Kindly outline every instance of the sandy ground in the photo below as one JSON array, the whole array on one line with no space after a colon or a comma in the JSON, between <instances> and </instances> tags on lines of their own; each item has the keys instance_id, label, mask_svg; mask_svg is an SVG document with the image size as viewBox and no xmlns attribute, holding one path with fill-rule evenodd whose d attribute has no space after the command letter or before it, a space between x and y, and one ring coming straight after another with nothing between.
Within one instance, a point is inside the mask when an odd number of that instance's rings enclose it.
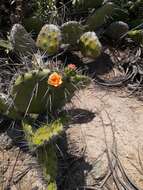
<instances>
[{"instance_id":1,"label":"sandy ground","mask_svg":"<svg viewBox=\"0 0 143 190\"><path fill-rule=\"evenodd\" d=\"M79 93L80 100L75 99L75 107L90 111L95 113L95 117L90 122L81 124L76 124L71 126L67 131L69 142L69 148L74 156L85 148L85 159L86 163L90 163L92 169L85 170L86 176L86 185L95 187L97 185L101 185L101 179L105 177L110 169L113 173L113 178L118 178L127 184L126 179L122 179L125 177L118 171L113 171L112 166L116 165L116 161L120 161L126 173L129 178L139 189L143 189L143 169L142 165L143 159L143 140L142 142L143 134L143 102L139 101L134 97L127 97L128 95L125 91L125 89L121 89L107 90L96 86L92 86L90 90L84 90ZM112 186L111 190L112 189L116 188ZM132 187L127 187L130 189ZM119 183L119 187L121 186Z\"/></svg>"}]
</instances>

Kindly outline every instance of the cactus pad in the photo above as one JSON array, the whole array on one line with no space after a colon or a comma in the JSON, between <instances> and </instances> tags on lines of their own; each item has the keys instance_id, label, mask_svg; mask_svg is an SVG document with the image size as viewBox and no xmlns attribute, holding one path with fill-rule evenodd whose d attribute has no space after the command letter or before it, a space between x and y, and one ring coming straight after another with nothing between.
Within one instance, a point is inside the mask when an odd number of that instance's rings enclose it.
<instances>
[{"instance_id":1,"label":"cactus pad","mask_svg":"<svg viewBox=\"0 0 143 190\"><path fill-rule=\"evenodd\" d=\"M103 6L96 10L93 15L89 16L86 22L86 23L88 30L95 30L102 26L104 24L105 24L107 18L111 16L112 16L115 7L113 3L109 2L110 3L107 3Z\"/></svg>"},{"instance_id":2,"label":"cactus pad","mask_svg":"<svg viewBox=\"0 0 143 190\"><path fill-rule=\"evenodd\" d=\"M37 70L36 71L32 71L23 75L18 76L12 89L12 94L14 101L14 103L16 107L20 112L25 113L25 112L30 113L40 113L46 110L47 98L46 92L48 89L48 87L47 80L50 73L50 71L48 70L41 71Z\"/></svg>"},{"instance_id":3,"label":"cactus pad","mask_svg":"<svg viewBox=\"0 0 143 190\"><path fill-rule=\"evenodd\" d=\"M120 37L124 35L124 34L128 32L129 28L128 24L125 24L127 23L120 21L116 21L118 22L112 22L114 23L110 24L106 31L106 34L112 39L116 40L120 39Z\"/></svg>"},{"instance_id":4,"label":"cactus pad","mask_svg":"<svg viewBox=\"0 0 143 190\"><path fill-rule=\"evenodd\" d=\"M37 145L42 145L46 142L48 142L53 139L53 138L61 133L63 129L63 125L58 121L57 121L53 122L54 123L48 125L44 125L38 129L37 130L34 135L33 138L32 142L34 143L32 144L39 146Z\"/></svg>"},{"instance_id":5,"label":"cactus pad","mask_svg":"<svg viewBox=\"0 0 143 190\"><path fill-rule=\"evenodd\" d=\"M31 125L28 124L23 122L23 127L25 134L25 136L28 142L30 148L36 147L36 153L38 161L38 162L42 168L44 179L47 181L48 185L48 190L56 190L57 188L56 182L55 180L57 173L57 161L56 152L54 147L51 141L54 137L60 135L63 129L63 125L60 120L57 120L49 124L45 124L41 126L35 131L33 130Z\"/></svg>"},{"instance_id":6,"label":"cactus pad","mask_svg":"<svg viewBox=\"0 0 143 190\"><path fill-rule=\"evenodd\" d=\"M28 143L31 148L33 147L37 147L42 146L46 143L48 143L52 141L55 137L60 135L63 130L63 125L60 119L58 120L54 120L56 121L49 123L51 124L42 124L39 129L33 130L33 129L31 125L23 122L23 127L25 134L26 140L27 138Z\"/></svg>"},{"instance_id":7,"label":"cactus pad","mask_svg":"<svg viewBox=\"0 0 143 190\"><path fill-rule=\"evenodd\" d=\"M102 46L95 33L96 32L87 32L85 33L80 37L79 44L80 50L84 56L94 58L98 57L101 54Z\"/></svg>"},{"instance_id":8,"label":"cactus pad","mask_svg":"<svg viewBox=\"0 0 143 190\"><path fill-rule=\"evenodd\" d=\"M34 70L24 74L25 75L20 75L18 76L12 89L12 95L15 107L22 113L35 113L37 114L45 112L54 112L57 110L62 108L66 103L70 101L78 87L80 88L84 86L85 88L85 84L89 83L89 78L85 76L74 73L74 76L69 72L65 69L65 71L61 74L57 72L48 70L49 69L45 69L43 70Z\"/></svg>"},{"instance_id":9,"label":"cactus pad","mask_svg":"<svg viewBox=\"0 0 143 190\"><path fill-rule=\"evenodd\" d=\"M83 33L84 29L82 25L78 22L74 21L70 21L65 23L61 26L61 30L63 39L63 43L65 44L69 44L73 46L77 43L77 41Z\"/></svg>"},{"instance_id":10,"label":"cactus pad","mask_svg":"<svg viewBox=\"0 0 143 190\"><path fill-rule=\"evenodd\" d=\"M143 30L132 30L134 31L129 31L128 33L128 37L129 37L138 43L143 44Z\"/></svg>"},{"instance_id":11,"label":"cactus pad","mask_svg":"<svg viewBox=\"0 0 143 190\"><path fill-rule=\"evenodd\" d=\"M10 34L10 40L13 47L14 51L23 55L28 55L36 52L37 50L36 45L34 41L31 37L29 33L27 32L23 26L19 24L15 24L12 28Z\"/></svg>"},{"instance_id":12,"label":"cactus pad","mask_svg":"<svg viewBox=\"0 0 143 190\"><path fill-rule=\"evenodd\" d=\"M50 55L57 53L59 50L61 42L61 32L59 28L55 25L51 24L47 24L43 26L38 36L36 44L37 44L37 48L38 47L45 51Z\"/></svg>"}]
</instances>

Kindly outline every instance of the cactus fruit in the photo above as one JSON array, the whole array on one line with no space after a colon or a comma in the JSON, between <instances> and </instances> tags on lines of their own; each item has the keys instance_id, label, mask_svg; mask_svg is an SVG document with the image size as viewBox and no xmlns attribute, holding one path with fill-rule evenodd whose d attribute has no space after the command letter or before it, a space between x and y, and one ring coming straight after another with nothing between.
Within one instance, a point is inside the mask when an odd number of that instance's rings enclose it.
<instances>
[{"instance_id":1,"label":"cactus fruit","mask_svg":"<svg viewBox=\"0 0 143 190\"><path fill-rule=\"evenodd\" d=\"M137 43L143 44L143 30L133 30L132 32L132 30L128 32L128 37L130 37L132 39L136 42L139 42Z\"/></svg>"},{"instance_id":2,"label":"cactus fruit","mask_svg":"<svg viewBox=\"0 0 143 190\"><path fill-rule=\"evenodd\" d=\"M109 2L110 3L107 3L100 8L95 11L93 15L89 16L86 22L87 28L87 29L91 31L94 30L98 29L100 27L104 24L105 24L107 18L111 16L112 16L115 7L113 3Z\"/></svg>"},{"instance_id":3,"label":"cactus fruit","mask_svg":"<svg viewBox=\"0 0 143 190\"><path fill-rule=\"evenodd\" d=\"M112 39L117 40L121 38L119 37L121 37L128 32L129 28L128 24L124 22L120 21L116 21L118 22L114 22L110 24L106 31L106 35Z\"/></svg>"},{"instance_id":4,"label":"cactus fruit","mask_svg":"<svg viewBox=\"0 0 143 190\"><path fill-rule=\"evenodd\" d=\"M50 55L52 55L58 52L61 44L61 32L59 28L55 25L51 24L47 24L43 26L38 36L36 44L37 44L37 48L38 47L45 51Z\"/></svg>"},{"instance_id":5,"label":"cactus fruit","mask_svg":"<svg viewBox=\"0 0 143 190\"><path fill-rule=\"evenodd\" d=\"M27 32L23 26L19 24L15 24L12 28L10 34L10 41L13 47L14 51L20 54L25 55L30 55L36 52L37 50L37 49L36 45L34 41L31 37L29 33Z\"/></svg>"},{"instance_id":6,"label":"cactus fruit","mask_svg":"<svg viewBox=\"0 0 143 190\"><path fill-rule=\"evenodd\" d=\"M101 53L102 47L102 46L95 32L88 32L84 33L80 38L79 43L80 50L85 57L97 58Z\"/></svg>"},{"instance_id":7,"label":"cactus fruit","mask_svg":"<svg viewBox=\"0 0 143 190\"><path fill-rule=\"evenodd\" d=\"M101 6L103 2L103 0L87 0L89 1L85 0L73 0L72 3L74 7L81 9L93 8L97 8Z\"/></svg>"},{"instance_id":8,"label":"cactus fruit","mask_svg":"<svg viewBox=\"0 0 143 190\"><path fill-rule=\"evenodd\" d=\"M71 21L64 23L61 27L61 29L63 41L64 44L70 44L71 46L75 46L77 42L77 41L83 33L84 32L84 28L83 27L79 22L75 21Z\"/></svg>"}]
</instances>

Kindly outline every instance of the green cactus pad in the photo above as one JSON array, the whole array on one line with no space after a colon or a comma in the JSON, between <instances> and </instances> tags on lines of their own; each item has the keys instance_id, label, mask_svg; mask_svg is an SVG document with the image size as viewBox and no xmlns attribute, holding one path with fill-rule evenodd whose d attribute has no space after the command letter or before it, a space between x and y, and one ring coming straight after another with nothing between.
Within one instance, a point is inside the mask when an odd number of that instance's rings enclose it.
<instances>
[{"instance_id":1,"label":"green cactus pad","mask_svg":"<svg viewBox=\"0 0 143 190\"><path fill-rule=\"evenodd\" d=\"M113 3L109 2L110 3L107 3L103 6L95 11L93 15L89 16L86 22L87 28L87 29L91 31L94 30L98 29L100 27L104 24L105 24L107 18L111 16L112 16L112 15L114 11L115 5Z\"/></svg>"},{"instance_id":2,"label":"green cactus pad","mask_svg":"<svg viewBox=\"0 0 143 190\"><path fill-rule=\"evenodd\" d=\"M46 142L50 142L48 141L52 140L52 138L58 135L60 135L60 134L63 130L63 126L61 122L60 121L56 121L51 124L47 125L47 124L42 126L38 129L36 131L33 137L32 141L34 145L42 145Z\"/></svg>"},{"instance_id":3,"label":"green cactus pad","mask_svg":"<svg viewBox=\"0 0 143 190\"><path fill-rule=\"evenodd\" d=\"M121 37L128 32L129 28L128 24L124 22L120 21L116 21L118 22L114 22L110 24L106 31L106 35L112 39L117 40L121 38L119 37Z\"/></svg>"},{"instance_id":4,"label":"green cactus pad","mask_svg":"<svg viewBox=\"0 0 143 190\"><path fill-rule=\"evenodd\" d=\"M65 23L61 26L61 29L62 35L63 41L61 41L65 44L69 44L73 46L77 43L77 41L80 37L83 34L84 30L83 26L78 22L74 21L70 21Z\"/></svg>"},{"instance_id":5,"label":"green cactus pad","mask_svg":"<svg viewBox=\"0 0 143 190\"><path fill-rule=\"evenodd\" d=\"M47 69L48 70L38 71L40 70L31 71L28 73L26 73L23 75L18 76L12 89L12 94L14 101L14 103L16 107L20 112L25 113L27 110L27 113L40 113L46 110L47 98L46 92L48 89L48 85L47 80L50 73L51 72Z\"/></svg>"},{"instance_id":6,"label":"green cactus pad","mask_svg":"<svg viewBox=\"0 0 143 190\"><path fill-rule=\"evenodd\" d=\"M23 55L27 55L31 54L30 55L36 52L37 50L36 45L34 41L31 37L29 33L27 32L23 26L19 24L15 24L12 28L10 34L10 41L13 47L14 51Z\"/></svg>"},{"instance_id":7,"label":"green cactus pad","mask_svg":"<svg viewBox=\"0 0 143 190\"><path fill-rule=\"evenodd\" d=\"M102 46L95 33L96 32L88 32L84 33L80 38L79 43L80 50L85 57L97 58L101 53L102 47Z\"/></svg>"},{"instance_id":8,"label":"green cactus pad","mask_svg":"<svg viewBox=\"0 0 143 190\"><path fill-rule=\"evenodd\" d=\"M47 144L47 145L39 147L36 152L37 154L37 158L40 165L42 167L44 179L46 180L48 184L48 188L46 189L51 190L57 190L57 187L55 179L56 179L57 173L57 158L55 148L52 144Z\"/></svg>"},{"instance_id":9,"label":"green cactus pad","mask_svg":"<svg viewBox=\"0 0 143 190\"><path fill-rule=\"evenodd\" d=\"M12 94L15 106L16 106L17 110L18 110L23 113L35 113L37 114L45 112L51 112L61 108L68 102L69 102L74 94L75 90L77 90L77 86L82 86L82 81L84 84L84 80L79 82L80 83L75 83L75 77L66 74L63 74L63 78L62 79L63 81L61 85L57 87L52 86L48 84L49 75L53 73L54 72L51 72L47 69L45 69L41 71L37 70L32 71L23 75L18 76L12 89ZM84 77L87 78L89 77Z\"/></svg>"},{"instance_id":10,"label":"green cactus pad","mask_svg":"<svg viewBox=\"0 0 143 190\"><path fill-rule=\"evenodd\" d=\"M36 44L38 45L36 46L42 49L42 50L47 52L50 55L54 54L58 52L61 44L61 32L59 28L55 25L51 24L47 24L43 26L38 36Z\"/></svg>"},{"instance_id":11,"label":"green cactus pad","mask_svg":"<svg viewBox=\"0 0 143 190\"><path fill-rule=\"evenodd\" d=\"M33 147L37 147L42 146L47 142L48 143L52 141L55 137L60 135L63 130L63 125L61 121L62 120L55 120L55 121L49 124L42 124L39 129L33 130L33 129L31 125L27 123L23 122L23 129L25 133L25 137L28 142L28 143L31 148Z\"/></svg>"},{"instance_id":12,"label":"green cactus pad","mask_svg":"<svg viewBox=\"0 0 143 190\"><path fill-rule=\"evenodd\" d=\"M42 168L44 179L47 181L48 185L48 190L56 190L57 188L56 182L55 180L57 173L57 161L56 152L54 147L52 143L51 144L51 139L52 139L56 136L60 135L63 129L63 126L60 120L57 120L49 124L45 124L41 126L36 131L32 129L32 126L28 124L23 122L23 129L25 133L26 140L28 141L29 147L31 149L34 147L36 147L36 153L38 161L38 162ZM47 142L49 143L44 143Z\"/></svg>"},{"instance_id":13,"label":"green cactus pad","mask_svg":"<svg viewBox=\"0 0 143 190\"><path fill-rule=\"evenodd\" d=\"M129 37L135 41L141 44L143 44L143 30L132 30L134 31L129 31L128 33L128 37Z\"/></svg>"}]
</instances>

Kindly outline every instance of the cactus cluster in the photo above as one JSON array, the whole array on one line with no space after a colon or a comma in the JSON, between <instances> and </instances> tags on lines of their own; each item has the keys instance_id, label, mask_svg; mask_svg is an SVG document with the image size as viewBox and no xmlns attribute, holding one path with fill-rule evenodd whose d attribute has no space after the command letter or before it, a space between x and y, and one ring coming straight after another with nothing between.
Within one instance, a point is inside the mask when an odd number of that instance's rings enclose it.
<instances>
[{"instance_id":1,"label":"cactus cluster","mask_svg":"<svg viewBox=\"0 0 143 190\"><path fill-rule=\"evenodd\" d=\"M48 117L53 119L58 113L66 104L66 103L70 102L75 93L78 89L86 87L90 82L90 78L82 74L78 71L74 65L70 65L65 67L58 67L57 65L47 66L44 62L39 66L33 64L33 67L26 69L21 70L21 73L17 73L16 76L13 76L12 83L9 87L8 93L7 95L0 93L0 113L14 120L21 120L26 139L28 143L30 150L35 151L37 156L37 159L43 171L43 175L48 185L47 190L55 190L57 189L55 180L57 172L57 161L55 149L54 144L55 137L59 136L63 130L63 124L61 120L52 120L46 122L38 123L38 127L35 127L36 119L34 119L33 114L37 116L38 119L39 114L47 115Z\"/></svg>"},{"instance_id":2,"label":"cactus cluster","mask_svg":"<svg viewBox=\"0 0 143 190\"><path fill-rule=\"evenodd\" d=\"M45 53L49 56L51 56L57 54L61 50L63 45L68 44L69 49L77 50L79 49L82 54L83 50L83 47L81 50L81 46L79 42L81 41L82 37L82 36L86 35L85 28L85 27L78 22L74 21L70 21L66 23L65 23L60 27L57 26L52 24L47 24L43 26L37 38L36 43L34 41L26 31L22 25L18 24L14 25L11 31L10 40L11 43L14 51L21 55L26 55L28 56L33 54L31 53L36 53L39 49L44 53ZM95 32L93 31L88 33L93 35L88 36L89 42L92 42L91 47L94 43L94 47L90 48L86 46L85 45L84 49L89 52L91 49L91 52L83 55L88 56L94 58L95 58L100 55L100 54L102 50L101 45L100 43L100 48L97 50L98 47L100 42L99 41L97 36ZM22 36L21 38L21 34L22 32Z\"/></svg>"},{"instance_id":3,"label":"cactus cluster","mask_svg":"<svg viewBox=\"0 0 143 190\"><path fill-rule=\"evenodd\" d=\"M38 48L49 56L55 55L64 49L61 47L68 47L62 45L68 44L69 49L82 51L80 53L92 51L89 53L84 53L83 56L88 56L93 58L97 58L101 53L102 49L100 43L100 48L96 49L92 48L91 49L87 46L84 47L85 51L83 51L83 46L81 50L81 43L79 43L86 32L93 33L89 37L94 36L92 39L92 45L97 43L96 47L99 45L95 31L96 32L102 26L106 25L106 20L111 17L116 13L117 7L113 2L94 1L92 0L88 1L82 0L72 0L72 4L75 9L77 7L82 8L84 7L94 9L94 10L83 22L72 20L74 21L69 21L64 23L60 26L52 24L45 24L42 28L37 37L36 42L32 39L28 33L24 28L24 27L18 24L14 25L11 31L10 36L10 40L14 51L18 52L23 55L37 52ZM116 23L112 25L116 25L118 27L118 31L121 31L122 35L124 32L128 26L124 26ZM55 1L48 1L48 7L56 6ZM109 30L112 28L110 26ZM112 33L110 36L112 37ZM114 34L113 39L115 35ZM94 35L93 34L94 31Z\"/></svg>"},{"instance_id":4,"label":"cactus cluster","mask_svg":"<svg viewBox=\"0 0 143 190\"><path fill-rule=\"evenodd\" d=\"M27 72L20 74L16 77L10 90L10 98L6 98L3 94L0 96L0 112L5 115L8 111L10 115L14 116L14 114L21 115L29 114L52 113L56 110L61 109L66 103L70 101L78 87L79 89L89 84L90 80L89 78L85 76L71 70L71 69L67 67L60 70L56 68L48 69L44 69L31 70Z\"/></svg>"}]
</instances>

